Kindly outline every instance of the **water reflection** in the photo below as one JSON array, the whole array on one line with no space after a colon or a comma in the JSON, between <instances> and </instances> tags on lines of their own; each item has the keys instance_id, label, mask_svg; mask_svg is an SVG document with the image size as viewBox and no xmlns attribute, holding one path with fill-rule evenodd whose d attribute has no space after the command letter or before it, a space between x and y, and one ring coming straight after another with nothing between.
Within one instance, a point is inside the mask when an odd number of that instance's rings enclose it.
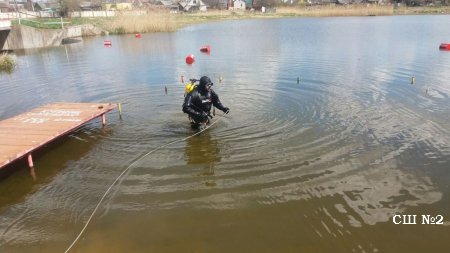
<instances>
[{"instance_id":1,"label":"water reflection","mask_svg":"<svg viewBox=\"0 0 450 253\"><path fill-rule=\"evenodd\" d=\"M17 202L18 199L22 199L29 194L35 192L41 187L52 181L62 171L71 166L71 162L82 159L86 154L96 144L98 140L111 134L108 129L99 129L93 124L89 124L68 136L64 137L40 150L33 154L34 162L34 168L30 170L25 159L24 159L1 170L0 192L8 192L8 194L3 194L0 198L0 210L7 207L11 204Z\"/></svg>"},{"instance_id":2,"label":"water reflection","mask_svg":"<svg viewBox=\"0 0 450 253\"><path fill-rule=\"evenodd\" d=\"M214 139L211 135L211 131L205 131L199 135L192 138L187 139L186 142L185 155L185 159L188 165L197 165L214 166L214 164L219 163L221 160L220 150L218 140Z\"/></svg>"},{"instance_id":3,"label":"water reflection","mask_svg":"<svg viewBox=\"0 0 450 253\"><path fill-rule=\"evenodd\" d=\"M221 159L220 149L219 147L220 145L218 140L214 139L211 135L211 131L203 131L200 135L190 138L186 140L185 154L184 156L187 164L192 168L199 166L202 168L202 172L199 173L198 176L205 177L205 185L211 187L217 185L213 177L215 173L215 166L220 163Z\"/></svg>"}]
</instances>

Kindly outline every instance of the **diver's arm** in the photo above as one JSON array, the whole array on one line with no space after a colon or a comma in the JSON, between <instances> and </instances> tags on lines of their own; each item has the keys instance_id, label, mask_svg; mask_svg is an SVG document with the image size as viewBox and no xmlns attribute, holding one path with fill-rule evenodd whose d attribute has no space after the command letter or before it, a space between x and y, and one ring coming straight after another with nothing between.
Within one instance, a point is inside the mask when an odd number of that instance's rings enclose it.
<instances>
[{"instance_id":1,"label":"diver's arm","mask_svg":"<svg viewBox=\"0 0 450 253\"><path fill-rule=\"evenodd\" d=\"M215 90L211 90L211 97L213 105L220 110L225 111L226 108L221 102L218 95L213 91Z\"/></svg>"}]
</instances>

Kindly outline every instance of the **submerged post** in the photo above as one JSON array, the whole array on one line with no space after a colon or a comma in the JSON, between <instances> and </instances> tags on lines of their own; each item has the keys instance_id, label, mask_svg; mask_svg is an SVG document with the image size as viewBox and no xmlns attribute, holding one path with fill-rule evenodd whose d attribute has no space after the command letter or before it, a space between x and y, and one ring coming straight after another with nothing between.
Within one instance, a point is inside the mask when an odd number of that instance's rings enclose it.
<instances>
[{"instance_id":1,"label":"submerged post","mask_svg":"<svg viewBox=\"0 0 450 253\"><path fill-rule=\"evenodd\" d=\"M29 153L27 159L28 157L28 164L30 168L33 168L34 166L32 157L31 153Z\"/></svg>"},{"instance_id":2,"label":"submerged post","mask_svg":"<svg viewBox=\"0 0 450 253\"><path fill-rule=\"evenodd\" d=\"M104 113L100 116L102 116L102 126L105 126L106 124L106 117Z\"/></svg>"}]
</instances>

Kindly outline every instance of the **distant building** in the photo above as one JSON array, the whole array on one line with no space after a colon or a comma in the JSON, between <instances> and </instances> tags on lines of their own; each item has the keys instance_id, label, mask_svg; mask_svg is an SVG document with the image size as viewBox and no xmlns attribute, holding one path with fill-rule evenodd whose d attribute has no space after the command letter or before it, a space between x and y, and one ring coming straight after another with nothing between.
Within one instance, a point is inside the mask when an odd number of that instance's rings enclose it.
<instances>
[{"instance_id":1,"label":"distant building","mask_svg":"<svg viewBox=\"0 0 450 253\"><path fill-rule=\"evenodd\" d=\"M157 1L154 5L161 6L168 9L176 11L177 9L178 11L178 2L175 2L171 0L161 0Z\"/></svg>"},{"instance_id":2,"label":"distant building","mask_svg":"<svg viewBox=\"0 0 450 253\"><path fill-rule=\"evenodd\" d=\"M246 8L246 2L243 0L234 0L233 3L233 9L236 10L245 10Z\"/></svg>"},{"instance_id":3,"label":"distant building","mask_svg":"<svg viewBox=\"0 0 450 253\"><path fill-rule=\"evenodd\" d=\"M132 10L132 3L112 3L114 4L109 3L108 4L104 4L106 10L116 10L120 11L127 10Z\"/></svg>"},{"instance_id":4,"label":"distant building","mask_svg":"<svg viewBox=\"0 0 450 253\"><path fill-rule=\"evenodd\" d=\"M58 2L35 2L34 5L34 10L37 11L55 12L59 12L61 8L60 7L60 3Z\"/></svg>"},{"instance_id":5,"label":"distant building","mask_svg":"<svg viewBox=\"0 0 450 253\"><path fill-rule=\"evenodd\" d=\"M79 6L80 10L85 11L95 11L102 10L102 8L101 1L89 1L91 2L86 1L84 2L79 3Z\"/></svg>"},{"instance_id":6,"label":"distant building","mask_svg":"<svg viewBox=\"0 0 450 253\"><path fill-rule=\"evenodd\" d=\"M0 0L0 12L13 12L17 10L24 10L27 3L26 0L18 0L14 1L10 0Z\"/></svg>"},{"instance_id":7,"label":"distant building","mask_svg":"<svg viewBox=\"0 0 450 253\"><path fill-rule=\"evenodd\" d=\"M198 11L207 11L207 6L203 1L199 0L183 0L178 3L180 12L181 11L187 12Z\"/></svg>"},{"instance_id":8,"label":"distant building","mask_svg":"<svg viewBox=\"0 0 450 253\"><path fill-rule=\"evenodd\" d=\"M10 7L9 1L0 1L0 12L9 12L14 9L13 8L12 6Z\"/></svg>"}]
</instances>

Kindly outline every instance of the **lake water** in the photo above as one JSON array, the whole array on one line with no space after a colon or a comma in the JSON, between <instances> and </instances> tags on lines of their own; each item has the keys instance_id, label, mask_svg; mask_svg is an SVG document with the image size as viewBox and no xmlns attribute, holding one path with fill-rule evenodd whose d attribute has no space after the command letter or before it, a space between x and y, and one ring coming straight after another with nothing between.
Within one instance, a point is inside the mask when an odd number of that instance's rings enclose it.
<instances>
[{"instance_id":1,"label":"lake water","mask_svg":"<svg viewBox=\"0 0 450 253\"><path fill-rule=\"evenodd\" d=\"M341 18L302 18L228 21L190 26L173 33L143 34L139 40L132 35L87 38L82 43L17 53L18 68L13 74L0 76L0 119L5 119L50 102L120 102L123 106L122 120L116 111L108 114L106 127L102 128L100 120L95 120L37 153L35 159L36 180L32 180L25 162L18 163L11 174L0 182L0 252L64 252L79 234L103 194L122 171L134 164L106 198L71 252L448 252L450 239L450 52L438 50L440 43L450 42L450 16L349 17ZM200 135L185 139L193 134L186 115L181 111L184 87L180 80L181 75L186 79L209 75L214 83L214 89L231 112L225 116L216 110L216 123ZM404 221L395 215L417 215L416 225L394 224ZM424 225L422 215L442 218L442 224ZM211 47L211 54L200 53L199 48L208 43ZM195 54L195 64L185 64L185 56ZM111 40L113 47L104 47L103 40Z\"/></svg>"}]
</instances>

